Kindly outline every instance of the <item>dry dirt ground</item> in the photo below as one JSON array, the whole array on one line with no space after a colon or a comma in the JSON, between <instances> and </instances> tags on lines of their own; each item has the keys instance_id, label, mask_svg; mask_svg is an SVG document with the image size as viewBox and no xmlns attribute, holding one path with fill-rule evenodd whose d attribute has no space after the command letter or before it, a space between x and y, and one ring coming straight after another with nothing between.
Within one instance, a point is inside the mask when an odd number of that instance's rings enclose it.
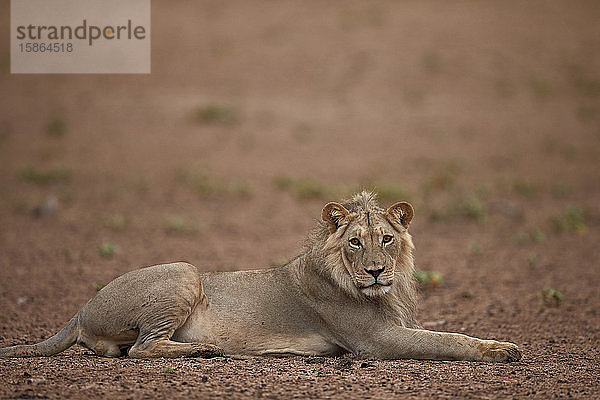
<instances>
[{"instance_id":1,"label":"dry dirt ground","mask_svg":"<svg viewBox=\"0 0 600 400\"><path fill-rule=\"evenodd\" d=\"M152 75L9 75L9 4L3 0L0 55L0 346L36 342L56 332L102 285L131 268L182 259L208 270L250 269L280 264L300 251L303 238L324 205L362 187L378 189L383 204L408 198L417 208L412 228L419 270L440 272L441 282L425 287L418 318L436 329L512 341L523 348L522 361L508 364L457 362L360 360L352 358L283 358L143 360L102 359L76 347L52 358L1 359L0 397L19 399L68 398L391 398L599 398L600 299L600 7L596 1L483 2L457 1L385 2L152 1Z\"/></svg>"}]
</instances>

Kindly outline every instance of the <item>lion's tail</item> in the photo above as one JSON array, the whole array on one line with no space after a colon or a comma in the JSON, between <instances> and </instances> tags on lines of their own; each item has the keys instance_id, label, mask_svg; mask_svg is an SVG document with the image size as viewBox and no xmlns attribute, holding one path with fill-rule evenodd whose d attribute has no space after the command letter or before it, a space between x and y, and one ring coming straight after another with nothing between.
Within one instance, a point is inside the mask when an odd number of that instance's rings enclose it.
<instances>
[{"instance_id":1,"label":"lion's tail","mask_svg":"<svg viewBox=\"0 0 600 400\"><path fill-rule=\"evenodd\" d=\"M0 348L0 358L11 357L24 357L47 356L53 355L62 352L76 343L79 335L78 324L78 315L75 315L60 331L51 337L39 343L28 345L18 345L2 348Z\"/></svg>"}]
</instances>

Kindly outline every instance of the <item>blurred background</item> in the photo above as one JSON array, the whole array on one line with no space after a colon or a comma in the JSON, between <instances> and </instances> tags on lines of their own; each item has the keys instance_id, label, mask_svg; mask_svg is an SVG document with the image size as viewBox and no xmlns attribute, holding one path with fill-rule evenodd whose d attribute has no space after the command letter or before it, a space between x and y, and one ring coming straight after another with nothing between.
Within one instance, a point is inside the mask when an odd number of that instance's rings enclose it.
<instances>
[{"instance_id":1,"label":"blurred background","mask_svg":"<svg viewBox=\"0 0 600 400\"><path fill-rule=\"evenodd\" d=\"M56 286L76 304L116 275L138 266L183 259L206 269L259 268L283 263L300 251L304 237L326 202L343 198L362 188L377 190L383 206L401 200L411 201L417 210L412 229L419 269L439 272L447 286L459 290L477 282L485 289L502 282L518 291L522 277L534 281L534 288L522 287L523 293L536 293L544 285L558 286L584 298L598 292L578 290L582 280L597 282L597 220L600 191L600 8L595 1L543 1L488 2L448 1L393 2L379 1L152 1L152 73L148 75L11 75L8 41L9 1L1 4L4 38L0 50L0 260L4 300L9 304L35 302L27 292L50 296ZM562 283L574 264L583 265L579 281Z\"/></svg>"}]
</instances>

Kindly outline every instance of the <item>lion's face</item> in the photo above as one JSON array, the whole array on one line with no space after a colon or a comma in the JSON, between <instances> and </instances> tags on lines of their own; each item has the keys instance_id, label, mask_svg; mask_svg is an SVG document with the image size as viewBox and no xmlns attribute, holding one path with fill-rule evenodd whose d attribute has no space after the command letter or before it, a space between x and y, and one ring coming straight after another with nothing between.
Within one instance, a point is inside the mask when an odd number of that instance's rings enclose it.
<instances>
[{"instance_id":1,"label":"lion's face","mask_svg":"<svg viewBox=\"0 0 600 400\"><path fill-rule=\"evenodd\" d=\"M389 292L394 281L397 261L400 257L403 250L402 239L405 234L413 214L412 206L404 201L393 205L385 211L379 209L350 211L340 204L336 203L328 203L323 210L322 217L327 224L330 232L330 240L335 243L335 252L339 252L343 264L357 289L365 295L371 297L382 296Z\"/></svg>"},{"instance_id":2,"label":"lion's face","mask_svg":"<svg viewBox=\"0 0 600 400\"><path fill-rule=\"evenodd\" d=\"M374 296L387 293L389 290L394 278L395 260L398 254L398 244L395 238L395 231L382 215L370 215L371 221L367 221L363 215L352 220L342 236L342 259L356 286L365 294L369 296Z\"/></svg>"}]
</instances>

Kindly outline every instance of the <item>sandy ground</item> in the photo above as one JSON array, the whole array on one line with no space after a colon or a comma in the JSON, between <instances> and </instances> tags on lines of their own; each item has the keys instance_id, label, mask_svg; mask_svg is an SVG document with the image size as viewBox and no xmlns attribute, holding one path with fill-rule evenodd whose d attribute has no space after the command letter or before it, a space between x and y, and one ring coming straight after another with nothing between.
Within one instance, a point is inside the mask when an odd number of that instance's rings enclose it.
<instances>
[{"instance_id":1,"label":"sandy ground","mask_svg":"<svg viewBox=\"0 0 600 400\"><path fill-rule=\"evenodd\" d=\"M599 386L600 302L599 238L600 190L600 7L593 1L413 2L360 2L154 1L152 5L152 75L9 75L8 2L1 3L3 41L0 48L0 345L32 343L52 335L94 294L97 287L130 269L166 261L187 260L205 270L251 269L280 264L296 254L324 204L363 188L376 188L383 204L409 199L417 208L412 228L419 270L440 272L441 284L424 290L418 318L436 329L516 342L523 349L522 361L508 364L457 362L360 360L353 358L284 358L140 360L98 358L82 348L72 348L52 358L1 359L0 398L153 398L157 397L442 398L597 398Z\"/></svg>"}]
</instances>

